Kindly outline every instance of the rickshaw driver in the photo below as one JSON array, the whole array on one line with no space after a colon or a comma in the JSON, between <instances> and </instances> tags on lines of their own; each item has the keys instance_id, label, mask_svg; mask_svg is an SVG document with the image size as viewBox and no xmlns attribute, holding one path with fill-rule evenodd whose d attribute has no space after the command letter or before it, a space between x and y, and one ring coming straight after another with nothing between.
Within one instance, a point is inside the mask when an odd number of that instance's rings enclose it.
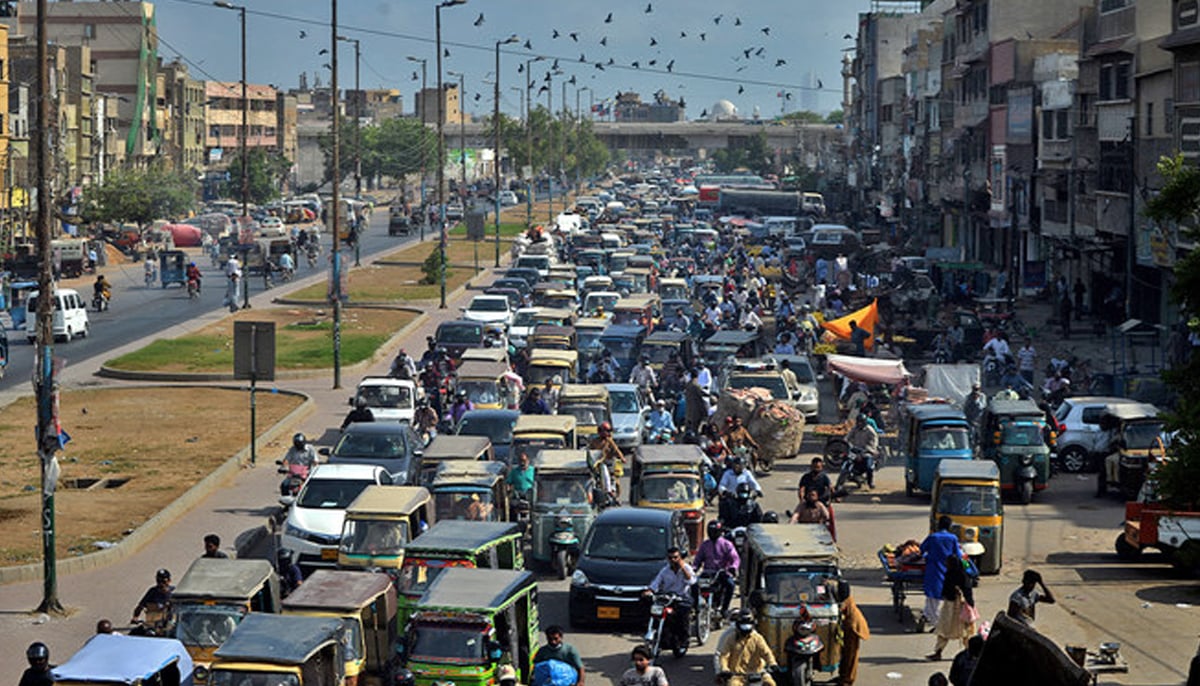
<instances>
[{"instance_id":1,"label":"rickshaw driver","mask_svg":"<svg viewBox=\"0 0 1200 686\"><path fill-rule=\"evenodd\" d=\"M167 613L170 606L173 592L175 587L171 585L171 574L166 568L156 571L156 584L147 590L133 610L131 617L131 623L138 623L142 612L163 614Z\"/></svg>"}]
</instances>

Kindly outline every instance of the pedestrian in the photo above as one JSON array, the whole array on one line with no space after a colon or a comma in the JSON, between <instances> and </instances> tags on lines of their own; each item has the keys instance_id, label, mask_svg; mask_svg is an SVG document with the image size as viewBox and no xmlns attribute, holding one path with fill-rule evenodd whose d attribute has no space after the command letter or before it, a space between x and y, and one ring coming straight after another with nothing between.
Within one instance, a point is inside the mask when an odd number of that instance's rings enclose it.
<instances>
[{"instance_id":1,"label":"pedestrian","mask_svg":"<svg viewBox=\"0 0 1200 686\"><path fill-rule=\"evenodd\" d=\"M937 622L943 593L943 585L948 564L952 562L958 565L962 555L957 536L949 531L953 521L949 516L943 515L937 521L937 530L926 537L919 547L925 559L923 590L925 597L925 604L922 616L918 624L918 632L923 632L925 624L933 624Z\"/></svg>"},{"instance_id":2,"label":"pedestrian","mask_svg":"<svg viewBox=\"0 0 1200 686\"><path fill-rule=\"evenodd\" d=\"M1022 577L1021 586L1010 595L1007 613L1009 617L1021 622L1030 627L1034 626L1036 615L1036 607L1037 603L1053 604L1057 601L1045 585L1041 576L1036 570L1026 570Z\"/></svg>"},{"instance_id":3,"label":"pedestrian","mask_svg":"<svg viewBox=\"0 0 1200 686\"><path fill-rule=\"evenodd\" d=\"M1074 299L1074 308L1077 320L1082 320L1085 307L1084 308L1086 288L1081 278L1077 277L1073 287Z\"/></svg>"},{"instance_id":4,"label":"pedestrian","mask_svg":"<svg viewBox=\"0 0 1200 686\"><path fill-rule=\"evenodd\" d=\"M292 550L287 548L278 548L276 556L276 571L280 580L281 596L285 597L303 584L303 576L302 571L294 558Z\"/></svg>"},{"instance_id":5,"label":"pedestrian","mask_svg":"<svg viewBox=\"0 0 1200 686\"><path fill-rule=\"evenodd\" d=\"M959 560L949 560L943 582L942 602L935 630L936 636L935 649L927 658L932 661L941 660L944 648L952 640L961 641L963 648L967 647L967 641L975 632L978 614L974 607L974 599L969 580L965 572L964 563Z\"/></svg>"},{"instance_id":6,"label":"pedestrian","mask_svg":"<svg viewBox=\"0 0 1200 686\"><path fill-rule=\"evenodd\" d=\"M968 686L970 679L984 647L984 639L982 635L976 634L969 638L965 649L956 654L953 660L949 676L950 686Z\"/></svg>"},{"instance_id":7,"label":"pedestrian","mask_svg":"<svg viewBox=\"0 0 1200 686\"><path fill-rule=\"evenodd\" d=\"M204 553L201 557L209 558L224 559L228 559L228 554L220 549L221 541L220 537L214 533L210 533L204 537Z\"/></svg>"},{"instance_id":8,"label":"pedestrian","mask_svg":"<svg viewBox=\"0 0 1200 686\"><path fill-rule=\"evenodd\" d=\"M871 334L866 330L858 326L856 320L851 320L849 323L850 332L849 339L854 348L855 355L862 357L866 355L866 343L869 339Z\"/></svg>"},{"instance_id":9,"label":"pedestrian","mask_svg":"<svg viewBox=\"0 0 1200 686\"><path fill-rule=\"evenodd\" d=\"M52 667L49 662L49 651L47 646L40 642L35 642L28 647L26 653L29 666L23 673L18 686L50 686L55 682L51 671Z\"/></svg>"},{"instance_id":10,"label":"pedestrian","mask_svg":"<svg viewBox=\"0 0 1200 686\"><path fill-rule=\"evenodd\" d=\"M1034 376L1036 365L1037 352L1033 345L1033 341L1031 337L1027 337L1025 343L1017 352L1018 371L1021 377L1032 386L1034 382Z\"/></svg>"},{"instance_id":11,"label":"pedestrian","mask_svg":"<svg viewBox=\"0 0 1200 686\"><path fill-rule=\"evenodd\" d=\"M563 642L564 630L560 625L552 625L544 629L547 643L539 648L535 653L532 661L535 666L542 662L555 661L561 662L575 669L578 674L574 686L583 686L585 678L585 673L582 660L577 650L571 645Z\"/></svg>"},{"instance_id":12,"label":"pedestrian","mask_svg":"<svg viewBox=\"0 0 1200 686\"><path fill-rule=\"evenodd\" d=\"M1070 339L1070 328L1072 309L1072 304L1068 295L1065 292L1060 303L1060 316L1062 324L1063 339Z\"/></svg>"},{"instance_id":13,"label":"pedestrian","mask_svg":"<svg viewBox=\"0 0 1200 686\"><path fill-rule=\"evenodd\" d=\"M841 660L839 664L839 686L852 686L856 680L861 642L870 638L870 630L865 617L856 604L846 584L841 584L842 588L847 589L845 597L841 604L840 613L842 625L842 637Z\"/></svg>"}]
</instances>

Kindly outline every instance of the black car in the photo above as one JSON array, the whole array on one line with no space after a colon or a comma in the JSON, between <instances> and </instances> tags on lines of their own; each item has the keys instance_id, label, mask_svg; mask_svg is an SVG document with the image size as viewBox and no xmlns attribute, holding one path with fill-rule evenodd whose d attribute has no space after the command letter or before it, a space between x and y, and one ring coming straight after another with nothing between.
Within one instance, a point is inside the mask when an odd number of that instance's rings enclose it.
<instances>
[{"instance_id":1,"label":"black car","mask_svg":"<svg viewBox=\"0 0 1200 686\"><path fill-rule=\"evenodd\" d=\"M420 471L423 443L408 422L385 421L353 423L346 427L333 449L321 448L320 454L327 456L330 464L364 464L381 466L387 471L393 483L399 485L414 485Z\"/></svg>"},{"instance_id":2,"label":"black car","mask_svg":"<svg viewBox=\"0 0 1200 686\"><path fill-rule=\"evenodd\" d=\"M531 289L541 280L541 276L537 269L529 268L512 267L506 270L503 275L507 278L518 278L524 280Z\"/></svg>"},{"instance_id":3,"label":"black car","mask_svg":"<svg viewBox=\"0 0 1200 686\"><path fill-rule=\"evenodd\" d=\"M568 612L571 626L578 626L599 622L622 623L648 619L649 606L642 598L642 593L666 564L667 549L674 546L686 552L689 548L689 538L684 528L681 510L621 507L605 510L595 519L584 538L571 581Z\"/></svg>"},{"instance_id":4,"label":"black car","mask_svg":"<svg viewBox=\"0 0 1200 686\"><path fill-rule=\"evenodd\" d=\"M437 328L435 334L436 345L441 348L445 348L448 354L456 360L461 357L463 351L469 348L484 348L487 337L487 328L484 323L466 320L454 320L441 323Z\"/></svg>"},{"instance_id":5,"label":"black car","mask_svg":"<svg viewBox=\"0 0 1200 686\"><path fill-rule=\"evenodd\" d=\"M523 296L532 294L532 288L528 281L524 278L510 277L505 277L496 280L491 284L490 288L509 288L517 290Z\"/></svg>"},{"instance_id":6,"label":"black car","mask_svg":"<svg viewBox=\"0 0 1200 686\"><path fill-rule=\"evenodd\" d=\"M475 409L464 412L455 429L456 435L488 437L491 441L496 461L508 464L514 427L520 412L516 410L500 409Z\"/></svg>"}]
</instances>

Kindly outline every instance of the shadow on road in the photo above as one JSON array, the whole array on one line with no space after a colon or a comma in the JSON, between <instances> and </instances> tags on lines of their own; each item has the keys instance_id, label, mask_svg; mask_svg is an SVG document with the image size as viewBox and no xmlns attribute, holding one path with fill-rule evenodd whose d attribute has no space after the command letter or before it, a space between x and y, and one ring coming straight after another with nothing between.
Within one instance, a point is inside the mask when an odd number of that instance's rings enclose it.
<instances>
[{"instance_id":1,"label":"shadow on road","mask_svg":"<svg viewBox=\"0 0 1200 686\"><path fill-rule=\"evenodd\" d=\"M1144 588L1135 592L1136 597L1147 602L1159 604L1173 604L1200 605L1200 587L1193 582L1189 583L1182 583Z\"/></svg>"}]
</instances>

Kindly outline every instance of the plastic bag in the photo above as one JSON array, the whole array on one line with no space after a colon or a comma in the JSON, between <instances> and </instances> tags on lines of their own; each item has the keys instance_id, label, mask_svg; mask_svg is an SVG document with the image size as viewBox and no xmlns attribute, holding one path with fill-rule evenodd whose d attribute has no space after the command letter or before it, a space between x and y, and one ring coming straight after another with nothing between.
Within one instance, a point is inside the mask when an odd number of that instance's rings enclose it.
<instances>
[{"instance_id":1,"label":"plastic bag","mask_svg":"<svg viewBox=\"0 0 1200 686\"><path fill-rule=\"evenodd\" d=\"M578 674L574 668L566 663L558 660L548 660L535 663L533 671L532 686L572 686L577 682Z\"/></svg>"}]
</instances>

